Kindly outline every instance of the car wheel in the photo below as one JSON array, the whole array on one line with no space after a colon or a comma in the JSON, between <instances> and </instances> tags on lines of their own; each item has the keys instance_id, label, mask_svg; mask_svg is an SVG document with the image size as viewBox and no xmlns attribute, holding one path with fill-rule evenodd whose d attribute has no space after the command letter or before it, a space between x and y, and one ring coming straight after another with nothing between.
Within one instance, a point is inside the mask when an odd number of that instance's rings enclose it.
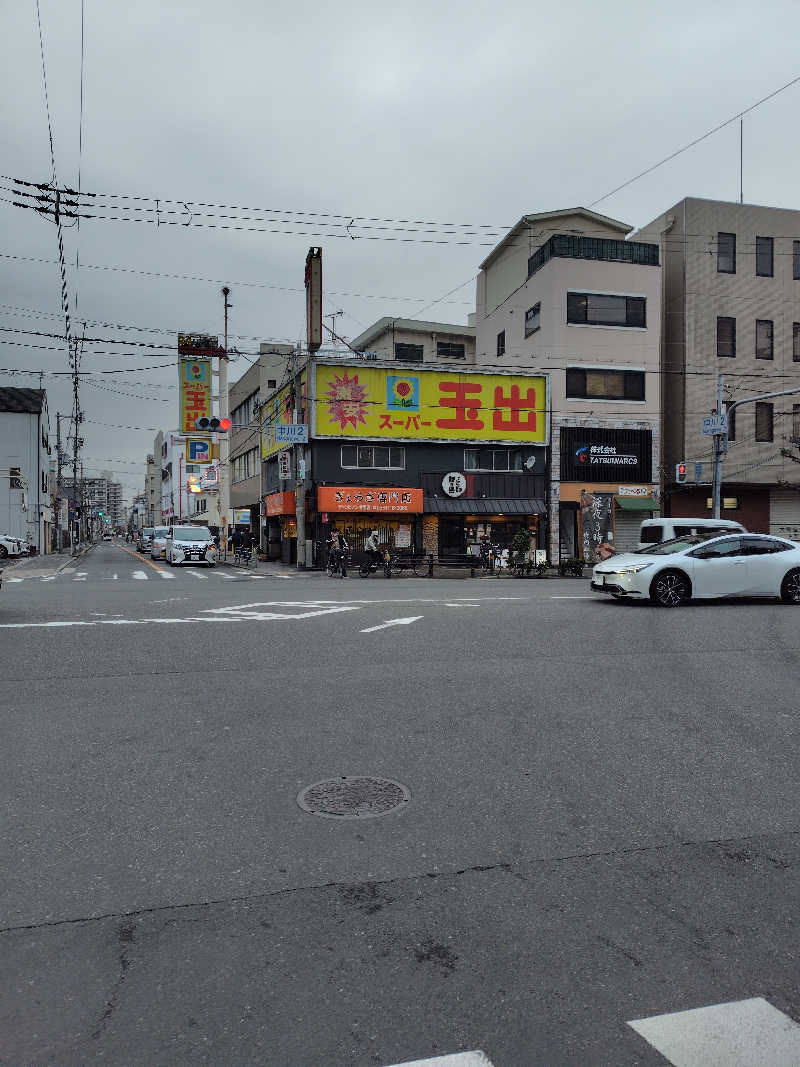
<instances>
[{"instance_id":1,"label":"car wheel","mask_svg":"<svg viewBox=\"0 0 800 1067\"><path fill-rule=\"evenodd\" d=\"M4 545L0 545L0 559L4 559L8 557L8 550Z\"/></svg>"},{"instance_id":2,"label":"car wheel","mask_svg":"<svg viewBox=\"0 0 800 1067\"><path fill-rule=\"evenodd\" d=\"M667 570L656 576L650 587L650 598L653 603L662 607L678 607L685 603L690 597L690 587L688 579L681 571Z\"/></svg>"},{"instance_id":3,"label":"car wheel","mask_svg":"<svg viewBox=\"0 0 800 1067\"><path fill-rule=\"evenodd\" d=\"M791 604L800 604L800 569L794 569L787 573L782 583L781 590L781 599L784 603Z\"/></svg>"}]
</instances>

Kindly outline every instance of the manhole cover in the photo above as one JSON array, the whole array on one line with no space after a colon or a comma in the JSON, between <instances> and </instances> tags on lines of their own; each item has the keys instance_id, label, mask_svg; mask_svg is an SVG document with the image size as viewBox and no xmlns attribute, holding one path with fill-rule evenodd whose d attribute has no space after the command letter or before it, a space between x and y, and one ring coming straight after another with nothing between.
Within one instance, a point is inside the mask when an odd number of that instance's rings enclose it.
<instances>
[{"instance_id":1,"label":"manhole cover","mask_svg":"<svg viewBox=\"0 0 800 1067\"><path fill-rule=\"evenodd\" d=\"M344 776L316 783L303 789L297 797L298 804L304 811L325 817L338 818L369 818L383 816L401 807L410 800L411 793L404 785L388 779L376 777L353 777Z\"/></svg>"}]
</instances>

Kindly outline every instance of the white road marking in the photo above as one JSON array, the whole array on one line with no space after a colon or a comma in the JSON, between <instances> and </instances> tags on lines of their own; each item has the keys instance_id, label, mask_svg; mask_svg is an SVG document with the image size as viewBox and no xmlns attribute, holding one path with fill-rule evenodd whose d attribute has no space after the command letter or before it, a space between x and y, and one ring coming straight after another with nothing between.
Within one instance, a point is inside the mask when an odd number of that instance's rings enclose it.
<instances>
[{"instance_id":1,"label":"white road marking","mask_svg":"<svg viewBox=\"0 0 800 1067\"><path fill-rule=\"evenodd\" d=\"M148 580L147 576L144 571L138 570L133 572L132 573L132 578L139 580Z\"/></svg>"},{"instance_id":2,"label":"white road marking","mask_svg":"<svg viewBox=\"0 0 800 1067\"><path fill-rule=\"evenodd\" d=\"M202 575L195 571L190 570L186 573L192 574L191 575L199 580L207 580L207 575Z\"/></svg>"},{"instance_id":3,"label":"white road marking","mask_svg":"<svg viewBox=\"0 0 800 1067\"><path fill-rule=\"evenodd\" d=\"M87 576L87 572L78 572L72 580L75 581L85 581Z\"/></svg>"},{"instance_id":4,"label":"white road marking","mask_svg":"<svg viewBox=\"0 0 800 1067\"><path fill-rule=\"evenodd\" d=\"M589 596L577 595L572 596L566 595L551 595L550 599L567 600L593 600L597 599L593 596Z\"/></svg>"},{"instance_id":5,"label":"white road marking","mask_svg":"<svg viewBox=\"0 0 800 1067\"><path fill-rule=\"evenodd\" d=\"M22 578L16 578L12 577L6 579L6 583L20 583L24 581L24 579Z\"/></svg>"},{"instance_id":6,"label":"white road marking","mask_svg":"<svg viewBox=\"0 0 800 1067\"><path fill-rule=\"evenodd\" d=\"M162 578L167 579L173 579L174 575L160 569L157 572Z\"/></svg>"},{"instance_id":7,"label":"white road marking","mask_svg":"<svg viewBox=\"0 0 800 1067\"><path fill-rule=\"evenodd\" d=\"M191 599L189 596L182 597L172 597L164 599L158 600L154 600L147 602L150 604L160 604L173 602Z\"/></svg>"},{"instance_id":8,"label":"white road marking","mask_svg":"<svg viewBox=\"0 0 800 1067\"><path fill-rule=\"evenodd\" d=\"M762 1067L768 1063L771 1067L795 1067L800 1061L800 1025L760 997L629 1021L629 1025L676 1067Z\"/></svg>"},{"instance_id":9,"label":"white road marking","mask_svg":"<svg viewBox=\"0 0 800 1067\"><path fill-rule=\"evenodd\" d=\"M479 605L475 603L464 602L458 603L454 603L448 602L443 606L450 608L462 608L464 607L469 608L478 607Z\"/></svg>"},{"instance_id":10,"label":"white road marking","mask_svg":"<svg viewBox=\"0 0 800 1067\"><path fill-rule=\"evenodd\" d=\"M481 1050L464 1052L412 1061L408 1061L402 1064L391 1065L394 1067L493 1067L492 1063Z\"/></svg>"},{"instance_id":11,"label":"white road marking","mask_svg":"<svg viewBox=\"0 0 800 1067\"><path fill-rule=\"evenodd\" d=\"M51 581L55 580L56 576L57 575L53 575L49 576L43 576L40 581Z\"/></svg>"},{"instance_id":12,"label":"white road marking","mask_svg":"<svg viewBox=\"0 0 800 1067\"><path fill-rule=\"evenodd\" d=\"M213 615L218 618L243 619L259 621L277 619L302 619L349 611L360 610L354 605L347 605L313 604L294 602L288 602L283 604L273 605L251 605L237 606L209 609L201 609L203 614ZM254 611L253 608L274 606L283 607L297 607L310 609L303 612L293 613L266 611Z\"/></svg>"},{"instance_id":13,"label":"white road marking","mask_svg":"<svg viewBox=\"0 0 800 1067\"><path fill-rule=\"evenodd\" d=\"M111 576L105 576L104 575L103 580L118 580L118 575L119 574L115 573Z\"/></svg>"},{"instance_id":14,"label":"white road marking","mask_svg":"<svg viewBox=\"0 0 800 1067\"><path fill-rule=\"evenodd\" d=\"M369 633L395 626L404 625L409 625L423 618L425 616L416 616L390 620L378 625L361 630L360 633Z\"/></svg>"}]
</instances>

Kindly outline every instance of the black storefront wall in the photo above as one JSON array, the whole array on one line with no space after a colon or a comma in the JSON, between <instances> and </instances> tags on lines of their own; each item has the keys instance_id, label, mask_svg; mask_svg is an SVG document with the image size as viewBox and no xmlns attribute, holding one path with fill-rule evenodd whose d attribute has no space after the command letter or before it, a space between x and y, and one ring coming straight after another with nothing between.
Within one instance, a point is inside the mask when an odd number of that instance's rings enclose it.
<instances>
[{"instance_id":1,"label":"black storefront wall","mask_svg":"<svg viewBox=\"0 0 800 1067\"><path fill-rule=\"evenodd\" d=\"M562 427L560 431L560 481L592 483L602 482L643 483L652 481L652 432L648 430L572 427Z\"/></svg>"}]
</instances>

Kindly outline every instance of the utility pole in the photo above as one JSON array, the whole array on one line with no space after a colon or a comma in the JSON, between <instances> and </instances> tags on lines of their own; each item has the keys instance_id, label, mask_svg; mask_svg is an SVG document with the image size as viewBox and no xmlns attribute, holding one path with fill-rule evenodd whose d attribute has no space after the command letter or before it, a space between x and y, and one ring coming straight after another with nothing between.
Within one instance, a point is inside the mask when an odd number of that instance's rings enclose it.
<instances>
[{"instance_id":1,"label":"utility pole","mask_svg":"<svg viewBox=\"0 0 800 1067\"><path fill-rule=\"evenodd\" d=\"M63 492L62 471L63 456L61 442L61 413L56 413L57 425L57 467L56 500L57 550L60 554L63 550L63 530L61 520L61 504Z\"/></svg>"},{"instance_id":2,"label":"utility pole","mask_svg":"<svg viewBox=\"0 0 800 1067\"><path fill-rule=\"evenodd\" d=\"M219 445L219 500L221 515L222 536L220 540L224 557L227 551L227 522L230 503L230 477L229 466L230 440L227 431L218 435ZM219 362L219 419L229 418L228 371L228 311L233 305L228 302L231 289L225 285L222 289L224 316L224 346Z\"/></svg>"},{"instance_id":3,"label":"utility pole","mask_svg":"<svg viewBox=\"0 0 800 1067\"><path fill-rule=\"evenodd\" d=\"M297 569L304 569L310 561L306 560L305 545L305 446L301 444L295 444L293 448L295 461L295 494L297 545ZM302 398L300 364L300 351L298 346L294 351L292 358L293 394L294 398L293 413L293 421L296 425L302 423ZM307 366L306 379L308 384L310 368L310 356Z\"/></svg>"},{"instance_id":4,"label":"utility pole","mask_svg":"<svg viewBox=\"0 0 800 1067\"><path fill-rule=\"evenodd\" d=\"M720 508L722 464L724 454L727 450L727 435L715 434L713 438L713 452L714 456L712 490L712 496L713 518L720 519ZM718 374L717 401L717 414L718 418L724 414L723 401L723 374Z\"/></svg>"}]
</instances>

